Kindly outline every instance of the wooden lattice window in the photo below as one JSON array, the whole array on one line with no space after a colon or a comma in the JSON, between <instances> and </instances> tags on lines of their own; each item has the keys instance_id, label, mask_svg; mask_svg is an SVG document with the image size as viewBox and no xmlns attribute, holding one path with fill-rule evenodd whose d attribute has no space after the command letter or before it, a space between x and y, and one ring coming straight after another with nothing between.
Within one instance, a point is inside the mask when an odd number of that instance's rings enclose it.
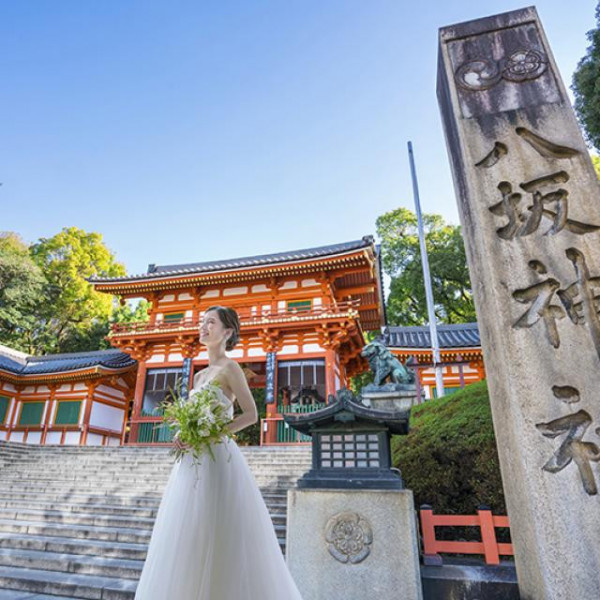
<instances>
[{"instance_id":1,"label":"wooden lattice window","mask_svg":"<svg viewBox=\"0 0 600 600\"><path fill-rule=\"evenodd\" d=\"M21 411L19 416L18 425L40 425L41 423L45 402L24 402L22 405Z\"/></svg>"},{"instance_id":2,"label":"wooden lattice window","mask_svg":"<svg viewBox=\"0 0 600 600\"><path fill-rule=\"evenodd\" d=\"M76 401L62 401L58 403L58 405L55 420L55 425L63 425L78 424L79 420L82 402L80 399Z\"/></svg>"},{"instance_id":3,"label":"wooden lattice window","mask_svg":"<svg viewBox=\"0 0 600 600\"><path fill-rule=\"evenodd\" d=\"M185 313L181 312L175 312L171 313L165 313L163 316L163 321L166 323L172 323L180 321L184 318Z\"/></svg>"},{"instance_id":4,"label":"wooden lattice window","mask_svg":"<svg viewBox=\"0 0 600 600\"><path fill-rule=\"evenodd\" d=\"M312 300L308 300L288 301L287 304L287 312L299 312L310 311L312 307Z\"/></svg>"},{"instance_id":5,"label":"wooden lattice window","mask_svg":"<svg viewBox=\"0 0 600 600\"><path fill-rule=\"evenodd\" d=\"M3 425L5 423L8 411L8 407L10 402L10 398L4 396L0 396L0 425Z\"/></svg>"},{"instance_id":6,"label":"wooden lattice window","mask_svg":"<svg viewBox=\"0 0 600 600\"><path fill-rule=\"evenodd\" d=\"M144 395L143 400L143 415L148 416L162 414L159 407L162 402L171 398L173 393L177 393L182 373L181 368L166 368L164 369L152 369L147 371Z\"/></svg>"}]
</instances>

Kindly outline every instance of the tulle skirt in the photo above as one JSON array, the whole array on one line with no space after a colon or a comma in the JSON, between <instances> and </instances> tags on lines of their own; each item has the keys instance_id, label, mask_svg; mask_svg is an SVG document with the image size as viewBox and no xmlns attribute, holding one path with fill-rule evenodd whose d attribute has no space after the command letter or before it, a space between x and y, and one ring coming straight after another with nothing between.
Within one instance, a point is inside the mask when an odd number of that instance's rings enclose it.
<instances>
[{"instance_id":1,"label":"tulle skirt","mask_svg":"<svg viewBox=\"0 0 600 600\"><path fill-rule=\"evenodd\" d=\"M174 465L162 499L155 523L146 560L136 593L135 600L302 600L284 560L267 507L243 454L233 440L227 439L212 446L216 461L206 454L199 465L194 465L189 455Z\"/></svg>"}]
</instances>

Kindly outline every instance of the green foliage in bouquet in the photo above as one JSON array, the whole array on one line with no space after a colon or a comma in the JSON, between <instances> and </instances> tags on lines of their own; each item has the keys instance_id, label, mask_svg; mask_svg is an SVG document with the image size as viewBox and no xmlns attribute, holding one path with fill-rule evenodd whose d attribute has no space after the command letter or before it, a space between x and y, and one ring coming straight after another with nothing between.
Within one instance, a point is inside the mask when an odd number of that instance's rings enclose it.
<instances>
[{"instance_id":1,"label":"green foliage in bouquet","mask_svg":"<svg viewBox=\"0 0 600 600\"><path fill-rule=\"evenodd\" d=\"M205 385L201 390L190 392L189 397L183 397L175 393L173 402L168 401L161 404L164 411L163 419L174 432L173 442L179 441L181 445L175 445L173 451L177 460L181 460L185 454L191 453L195 463L199 463L203 455L208 452L214 462L215 458L211 444L222 442L227 437L233 437L233 433L228 428L231 419L227 413L227 407L220 402L218 392L220 387L215 383Z\"/></svg>"}]
</instances>

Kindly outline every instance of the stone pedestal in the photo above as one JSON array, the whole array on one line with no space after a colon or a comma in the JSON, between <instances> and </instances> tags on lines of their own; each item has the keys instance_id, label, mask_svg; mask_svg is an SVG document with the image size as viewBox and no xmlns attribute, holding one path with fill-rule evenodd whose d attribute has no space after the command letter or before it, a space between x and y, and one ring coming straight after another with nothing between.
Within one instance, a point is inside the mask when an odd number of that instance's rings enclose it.
<instances>
[{"instance_id":1,"label":"stone pedestal","mask_svg":"<svg viewBox=\"0 0 600 600\"><path fill-rule=\"evenodd\" d=\"M413 405L421 402L417 397L417 392L415 384L386 384L379 386L371 384L362 388L361 393L361 401L366 406L377 410L392 411L403 411L410 410Z\"/></svg>"},{"instance_id":2,"label":"stone pedestal","mask_svg":"<svg viewBox=\"0 0 600 600\"><path fill-rule=\"evenodd\" d=\"M385 490L293 489L288 491L288 515L286 548L287 562L304 600L365 600L371 598L382 600L422 600L416 521L412 492L408 490Z\"/></svg>"},{"instance_id":3,"label":"stone pedestal","mask_svg":"<svg viewBox=\"0 0 600 600\"><path fill-rule=\"evenodd\" d=\"M600 505L598 464L600 460L600 314L600 187L567 94L535 9L529 8L443 28L440 32L438 94L455 183L487 373L493 417L522 600L594 600L600 597Z\"/></svg>"}]
</instances>

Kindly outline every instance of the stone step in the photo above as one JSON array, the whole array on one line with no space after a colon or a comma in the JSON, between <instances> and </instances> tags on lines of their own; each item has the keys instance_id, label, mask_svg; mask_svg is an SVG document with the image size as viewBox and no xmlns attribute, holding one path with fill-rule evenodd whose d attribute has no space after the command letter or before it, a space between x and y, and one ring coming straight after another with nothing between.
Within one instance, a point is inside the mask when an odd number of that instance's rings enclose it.
<instances>
[{"instance_id":1,"label":"stone step","mask_svg":"<svg viewBox=\"0 0 600 600\"><path fill-rule=\"evenodd\" d=\"M44 594L51 594L86 600L129 600L133 599L137 585L135 581L110 577L55 572L43 570L0 566L0 587L15 590L24 590Z\"/></svg>"},{"instance_id":2,"label":"stone step","mask_svg":"<svg viewBox=\"0 0 600 600\"><path fill-rule=\"evenodd\" d=\"M158 502L154 508L148 507L123 506L112 504L69 503L65 502L43 501L35 499L23 499L19 500L11 499L7 500L0 498L0 509L3 508L19 510L22 509L34 509L50 511L67 511L73 514L78 514L83 513L87 514L110 515L121 516L133 518L141 517L154 519L158 511ZM270 512L281 513L285 513L287 509L287 503L279 499L265 499L265 502Z\"/></svg>"},{"instance_id":3,"label":"stone step","mask_svg":"<svg viewBox=\"0 0 600 600\"><path fill-rule=\"evenodd\" d=\"M0 600L80 600L72 596L61 596L32 593L24 591L12 590L0 590Z\"/></svg>"},{"instance_id":4,"label":"stone step","mask_svg":"<svg viewBox=\"0 0 600 600\"><path fill-rule=\"evenodd\" d=\"M36 479L42 480L81 481L138 481L143 482L149 479L166 481L172 470L158 470L140 471L133 469L129 471L124 470L110 471L100 470L94 471L82 470L75 472L66 469L44 470L35 470L17 471L3 470L3 480L11 480L9 481ZM261 466L250 468L255 477L268 476L301 476L309 469L282 467Z\"/></svg>"},{"instance_id":5,"label":"stone step","mask_svg":"<svg viewBox=\"0 0 600 600\"><path fill-rule=\"evenodd\" d=\"M32 569L114 577L125 579L139 580L144 562L143 560L118 559L93 556L44 551L0 548L0 566L25 568Z\"/></svg>"},{"instance_id":6,"label":"stone step","mask_svg":"<svg viewBox=\"0 0 600 600\"><path fill-rule=\"evenodd\" d=\"M82 512L75 512L60 510L52 510L28 508L0 508L0 520L27 521L32 521L56 524L88 525L102 527L127 528L132 529L151 530L154 524L155 518L135 516L121 516L110 514L93 514ZM284 525L286 521L286 512L270 512L274 524Z\"/></svg>"},{"instance_id":7,"label":"stone step","mask_svg":"<svg viewBox=\"0 0 600 600\"><path fill-rule=\"evenodd\" d=\"M152 527L146 529L103 526L99 525L82 525L66 523L47 522L43 520L16 520L0 518L0 532L9 533L27 533L35 535L45 535L59 537L67 537L79 539L85 539L143 544L149 543ZM280 537L285 537L286 526L282 524L274 524L275 533Z\"/></svg>"},{"instance_id":8,"label":"stone step","mask_svg":"<svg viewBox=\"0 0 600 600\"><path fill-rule=\"evenodd\" d=\"M7 500L0 498L0 509L24 509L57 510L68 511L74 514L84 513L89 514L107 514L119 516L150 518L155 518L159 508L131 507L126 507L117 505L103 504L99 505L48 501L42 501L35 499L23 499L19 500L11 499Z\"/></svg>"},{"instance_id":9,"label":"stone step","mask_svg":"<svg viewBox=\"0 0 600 600\"><path fill-rule=\"evenodd\" d=\"M86 505L102 505L106 504L127 507L158 507L161 499L162 493L135 495L135 489L131 495L91 494L65 491L63 487L56 492L49 491L45 487L43 491L34 495L26 492L18 492L0 491L0 500L25 500L31 498L42 501L71 502ZM288 490L271 488L260 488L262 495L266 502L273 501L286 502Z\"/></svg>"},{"instance_id":10,"label":"stone step","mask_svg":"<svg viewBox=\"0 0 600 600\"><path fill-rule=\"evenodd\" d=\"M120 528L100 526L67 524L38 521L19 521L8 519L0 519L0 532L55 536L82 539L89 539L116 542L138 543L148 544L152 530L135 528Z\"/></svg>"},{"instance_id":11,"label":"stone step","mask_svg":"<svg viewBox=\"0 0 600 600\"><path fill-rule=\"evenodd\" d=\"M8 533L0 536L0 548L13 549L23 549L81 555L98 556L109 558L119 558L131 560L144 560L147 552L147 543L140 544L119 542L72 538L47 535L33 535L25 533Z\"/></svg>"}]
</instances>

